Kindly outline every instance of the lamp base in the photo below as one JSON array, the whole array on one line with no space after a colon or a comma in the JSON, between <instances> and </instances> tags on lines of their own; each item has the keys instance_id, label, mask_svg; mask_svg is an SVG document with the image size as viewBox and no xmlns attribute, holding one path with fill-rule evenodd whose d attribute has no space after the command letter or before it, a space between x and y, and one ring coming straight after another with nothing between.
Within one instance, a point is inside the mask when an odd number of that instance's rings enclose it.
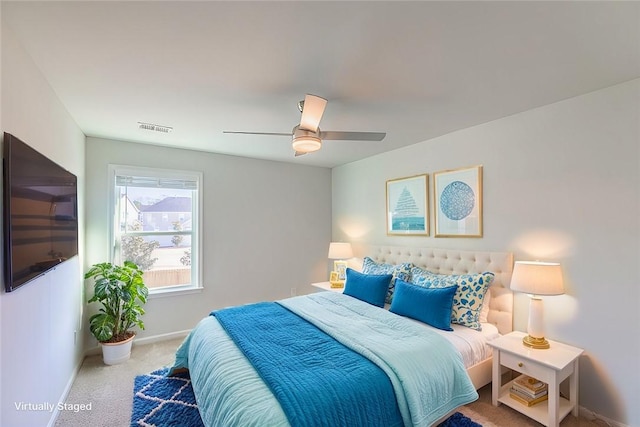
<instances>
[{"instance_id":1,"label":"lamp base","mask_svg":"<svg viewBox=\"0 0 640 427\"><path fill-rule=\"evenodd\" d=\"M549 343L544 337L538 338L528 335L523 338L523 344L528 347L530 347L536 349L547 349L551 348Z\"/></svg>"}]
</instances>

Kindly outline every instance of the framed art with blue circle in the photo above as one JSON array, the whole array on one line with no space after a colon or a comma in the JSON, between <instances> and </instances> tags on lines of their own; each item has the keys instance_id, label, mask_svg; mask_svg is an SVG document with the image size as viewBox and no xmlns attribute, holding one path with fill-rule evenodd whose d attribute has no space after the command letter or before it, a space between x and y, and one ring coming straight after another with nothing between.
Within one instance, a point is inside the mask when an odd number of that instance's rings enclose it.
<instances>
[{"instance_id":1,"label":"framed art with blue circle","mask_svg":"<svg viewBox=\"0 0 640 427\"><path fill-rule=\"evenodd\" d=\"M433 174L435 224L435 237L482 237L483 232L482 225L482 166L474 166L466 168L437 172Z\"/></svg>"}]
</instances>

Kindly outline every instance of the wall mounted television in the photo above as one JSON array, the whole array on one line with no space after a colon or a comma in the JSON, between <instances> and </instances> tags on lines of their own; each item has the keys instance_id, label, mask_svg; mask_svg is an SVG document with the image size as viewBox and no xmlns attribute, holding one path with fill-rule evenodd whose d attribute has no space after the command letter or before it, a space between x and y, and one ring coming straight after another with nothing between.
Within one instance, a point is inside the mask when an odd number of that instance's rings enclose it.
<instances>
[{"instance_id":1,"label":"wall mounted television","mask_svg":"<svg viewBox=\"0 0 640 427\"><path fill-rule=\"evenodd\" d=\"M4 270L5 291L10 292L44 274L78 253L77 177L11 134L4 132L3 149L3 192Z\"/></svg>"}]
</instances>

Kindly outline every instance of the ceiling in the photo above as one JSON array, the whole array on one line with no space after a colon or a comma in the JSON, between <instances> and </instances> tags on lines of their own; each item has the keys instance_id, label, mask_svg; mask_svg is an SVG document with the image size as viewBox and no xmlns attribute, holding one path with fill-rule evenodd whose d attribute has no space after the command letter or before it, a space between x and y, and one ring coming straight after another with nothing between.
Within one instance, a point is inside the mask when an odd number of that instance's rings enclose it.
<instances>
[{"instance_id":1,"label":"ceiling","mask_svg":"<svg viewBox=\"0 0 640 427\"><path fill-rule=\"evenodd\" d=\"M145 1L135 2L99 1L43 2L2 0L2 24L8 26L22 44L85 135L327 167L332 167L640 77L640 2L399 2L325 2L295 1L283 2ZM321 151L294 158L288 136L223 135L223 131L290 132L300 119L297 103L308 92L329 100L320 127L324 130L388 132L382 142L325 141ZM141 121L175 128L169 135L137 128Z\"/></svg>"}]
</instances>

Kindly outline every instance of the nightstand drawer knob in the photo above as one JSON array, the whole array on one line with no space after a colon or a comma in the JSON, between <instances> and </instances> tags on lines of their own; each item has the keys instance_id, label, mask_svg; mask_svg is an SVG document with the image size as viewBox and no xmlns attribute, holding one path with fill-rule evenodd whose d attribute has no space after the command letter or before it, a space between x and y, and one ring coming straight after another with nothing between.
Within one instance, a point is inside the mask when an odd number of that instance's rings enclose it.
<instances>
[{"instance_id":1,"label":"nightstand drawer knob","mask_svg":"<svg viewBox=\"0 0 640 427\"><path fill-rule=\"evenodd\" d=\"M518 365L518 367L523 367L524 366L523 362L519 362Z\"/></svg>"}]
</instances>

